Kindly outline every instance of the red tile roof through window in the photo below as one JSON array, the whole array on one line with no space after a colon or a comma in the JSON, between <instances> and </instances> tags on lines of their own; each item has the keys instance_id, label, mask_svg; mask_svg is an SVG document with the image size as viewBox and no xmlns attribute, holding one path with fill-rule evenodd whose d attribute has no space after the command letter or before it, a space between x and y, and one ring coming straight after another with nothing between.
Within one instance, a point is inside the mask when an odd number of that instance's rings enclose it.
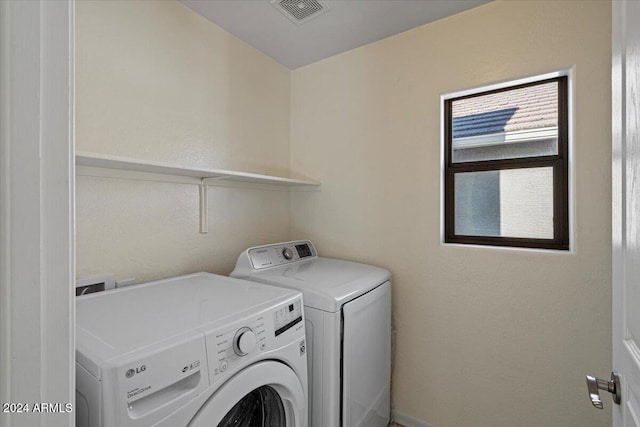
<instances>
[{"instance_id":1,"label":"red tile roof through window","mask_svg":"<svg viewBox=\"0 0 640 427\"><path fill-rule=\"evenodd\" d=\"M467 137L490 134L553 127L557 126L558 120L558 82L550 82L542 84L515 89L453 101L452 109L453 123L453 138Z\"/></svg>"}]
</instances>

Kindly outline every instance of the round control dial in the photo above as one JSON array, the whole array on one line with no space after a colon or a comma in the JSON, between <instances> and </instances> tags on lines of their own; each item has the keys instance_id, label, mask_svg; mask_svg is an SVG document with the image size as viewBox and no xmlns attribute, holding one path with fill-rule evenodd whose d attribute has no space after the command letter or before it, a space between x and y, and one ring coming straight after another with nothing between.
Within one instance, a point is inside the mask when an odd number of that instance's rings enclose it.
<instances>
[{"instance_id":1,"label":"round control dial","mask_svg":"<svg viewBox=\"0 0 640 427\"><path fill-rule=\"evenodd\" d=\"M282 251L282 253L283 257L287 260L291 260L293 257L293 251L289 248L284 248Z\"/></svg>"},{"instance_id":2,"label":"round control dial","mask_svg":"<svg viewBox=\"0 0 640 427\"><path fill-rule=\"evenodd\" d=\"M235 353L239 356L244 356L254 350L256 345L256 335L251 329L247 327L243 327L236 332L233 342L233 348Z\"/></svg>"}]
</instances>

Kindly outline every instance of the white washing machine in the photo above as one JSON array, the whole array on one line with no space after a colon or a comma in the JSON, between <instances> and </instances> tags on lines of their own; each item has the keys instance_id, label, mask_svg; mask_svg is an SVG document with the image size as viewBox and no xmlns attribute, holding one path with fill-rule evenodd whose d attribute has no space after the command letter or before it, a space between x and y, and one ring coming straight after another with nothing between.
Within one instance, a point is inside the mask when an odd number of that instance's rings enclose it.
<instances>
[{"instance_id":1,"label":"white washing machine","mask_svg":"<svg viewBox=\"0 0 640 427\"><path fill-rule=\"evenodd\" d=\"M318 257L315 247L308 241L295 241L246 249L239 257L232 276L301 291L303 295L307 337L310 401L310 426L315 427L386 427L390 421L391 329L391 286L389 270L354 262Z\"/></svg>"},{"instance_id":2,"label":"white washing machine","mask_svg":"<svg viewBox=\"0 0 640 427\"><path fill-rule=\"evenodd\" d=\"M272 427L306 427L308 422L306 349L302 295L298 292L205 273L198 273L84 296L76 298L77 339L76 360L76 426L81 427L246 427L258 425Z\"/></svg>"}]
</instances>

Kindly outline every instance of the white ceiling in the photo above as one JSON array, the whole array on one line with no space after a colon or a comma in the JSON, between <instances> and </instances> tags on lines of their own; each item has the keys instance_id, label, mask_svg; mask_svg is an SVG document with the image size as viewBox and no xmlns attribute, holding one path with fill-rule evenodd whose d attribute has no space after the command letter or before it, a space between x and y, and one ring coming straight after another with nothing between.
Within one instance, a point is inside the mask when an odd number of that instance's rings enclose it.
<instances>
[{"instance_id":1,"label":"white ceiling","mask_svg":"<svg viewBox=\"0 0 640 427\"><path fill-rule=\"evenodd\" d=\"M290 69L295 69L342 52L358 47L489 2L491 0L325 0L324 4L329 8L328 12L302 25L296 25L271 5L269 0L179 0L185 5Z\"/></svg>"}]
</instances>

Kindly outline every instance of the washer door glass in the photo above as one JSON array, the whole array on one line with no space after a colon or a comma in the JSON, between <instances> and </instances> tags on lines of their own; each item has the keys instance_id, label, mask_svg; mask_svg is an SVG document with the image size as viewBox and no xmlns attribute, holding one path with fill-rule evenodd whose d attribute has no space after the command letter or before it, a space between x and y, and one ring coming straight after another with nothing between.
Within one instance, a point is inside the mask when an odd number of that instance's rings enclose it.
<instances>
[{"instance_id":1,"label":"washer door glass","mask_svg":"<svg viewBox=\"0 0 640 427\"><path fill-rule=\"evenodd\" d=\"M305 378L307 373L303 371L304 377L299 377L294 370L284 363L271 360L258 362L243 369L228 378L202 405L195 415L187 425L191 427L307 427L308 423L307 406L307 398L304 385L300 380ZM165 427L183 426L184 422L172 422L167 424L161 424Z\"/></svg>"},{"instance_id":2,"label":"washer door glass","mask_svg":"<svg viewBox=\"0 0 640 427\"><path fill-rule=\"evenodd\" d=\"M218 425L218 427L282 427L286 426L286 422L284 406L278 393L271 386L263 386L254 390L245 396L229 411Z\"/></svg>"}]
</instances>

